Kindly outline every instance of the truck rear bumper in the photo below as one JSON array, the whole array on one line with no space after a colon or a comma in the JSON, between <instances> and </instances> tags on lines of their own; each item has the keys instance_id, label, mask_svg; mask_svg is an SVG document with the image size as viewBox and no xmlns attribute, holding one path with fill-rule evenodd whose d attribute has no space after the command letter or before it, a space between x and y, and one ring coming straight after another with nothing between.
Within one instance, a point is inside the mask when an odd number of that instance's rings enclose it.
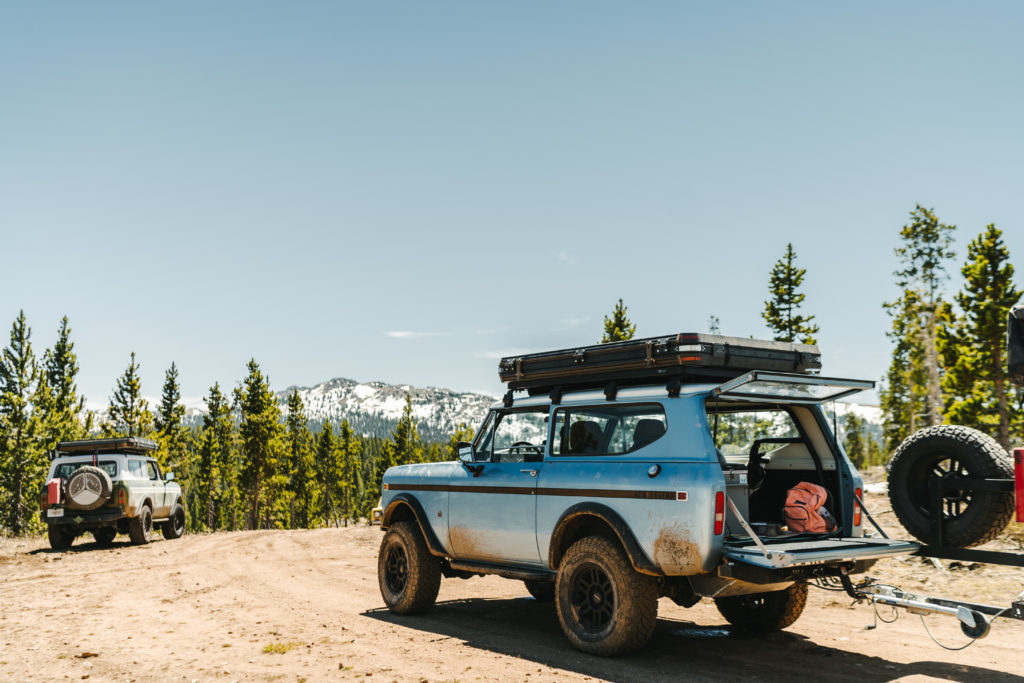
<instances>
[{"instance_id":1,"label":"truck rear bumper","mask_svg":"<svg viewBox=\"0 0 1024 683\"><path fill-rule=\"evenodd\" d=\"M63 527L88 528L106 526L126 517L125 513L120 510L85 511L75 510L65 510L64 515L60 517L48 517L45 510L40 513L40 517L46 524Z\"/></svg>"}]
</instances>

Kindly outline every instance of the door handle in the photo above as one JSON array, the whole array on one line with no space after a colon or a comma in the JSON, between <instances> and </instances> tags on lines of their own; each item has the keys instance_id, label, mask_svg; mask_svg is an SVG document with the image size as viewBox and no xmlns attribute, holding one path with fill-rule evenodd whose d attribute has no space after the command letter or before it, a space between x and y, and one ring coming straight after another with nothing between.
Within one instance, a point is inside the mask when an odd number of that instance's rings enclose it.
<instances>
[{"instance_id":1,"label":"door handle","mask_svg":"<svg viewBox=\"0 0 1024 683\"><path fill-rule=\"evenodd\" d=\"M529 474L532 477L536 477L538 474L538 470L536 469L521 469L520 472L525 474Z\"/></svg>"}]
</instances>

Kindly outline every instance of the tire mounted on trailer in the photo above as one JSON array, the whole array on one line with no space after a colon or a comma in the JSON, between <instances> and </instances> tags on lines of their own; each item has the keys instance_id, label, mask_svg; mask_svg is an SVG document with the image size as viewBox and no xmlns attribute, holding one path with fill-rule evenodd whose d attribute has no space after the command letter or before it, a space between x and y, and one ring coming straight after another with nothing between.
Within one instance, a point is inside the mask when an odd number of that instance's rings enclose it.
<instances>
[{"instance_id":1,"label":"tire mounted on trailer","mask_svg":"<svg viewBox=\"0 0 1024 683\"><path fill-rule=\"evenodd\" d=\"M936 510L929 483L933 476L949 480L958 476L976 478L1014 478L1012 458L993 438L975 429L952 425L940 425L923 429L909 436L897 449L888 466L888 485L890 502L899 521L914 537L925 543L933 543L932 526L936 515L943 515L943 543L948 546L969 547L993 540L1009 523L1014 512L1014 497L1012 493L976 491L947 491L943 498L943 510Z\"/></svg>"}]
</instances>

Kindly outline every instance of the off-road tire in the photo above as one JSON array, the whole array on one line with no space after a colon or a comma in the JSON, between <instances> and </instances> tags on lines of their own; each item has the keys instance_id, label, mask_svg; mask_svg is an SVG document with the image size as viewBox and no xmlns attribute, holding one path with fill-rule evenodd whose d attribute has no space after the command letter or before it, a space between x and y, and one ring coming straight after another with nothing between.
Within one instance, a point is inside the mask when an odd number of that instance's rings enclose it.
<instances>
[{"instance_id":1,"label":"off-road tire","mask_svg":"<svg viewBox=\"0 0 1024 683\"><path fill-rule=\"evenodd\" d=\"M793 624L803 612L807 600L808 588L806 583L796 583L785 590L719 598L714 601L718 610L729 623L741 630L761 633L779 631Z\"/></svg>"},{"instance_id":2,"label":"off-road tire","mask_svg":"<svg viewBox=\"0 0 1024 683\"><path fill-rule=\"evenodd\" d=\"M400 521L390 526L381 543L378 559L378 577L380 592L389 610L394 613L404 615L422 613L433 605L438 595L441 579L441 560L431 554L417 524L411 521Z\"/></svg>"},{"instance_id":3,"label":"off-road tire","mask_svg":"<svg viewBox=\"0 0 1024 683\"><path fill-rule=\"evenodd\" d=\"M112 527L100 527L93 530L92 534L97 544L103 546L111 546L117 534L117 530Z\"/></svg>"},{"instance_id":4,"label":"off-road tire","mask_svg":"<svg viewBox=\"0 0 1024 683\"><path fill-rule=\"evenodd\" d=\"M129 521L129 537L133 545L142 545L146 544L150 541L153 529L152 516L152 512L148 505L144 505L140 510L138 515Z\"/></svg>"},{"instance_id":5,"label":"off-road tire","mask_svg":"<svg viewBox=\"0 0 1024 683\"><path fill-rule=\"evenodd\" d=\"M537 601L544 602L550 602L554 600L555 594L555 581L529 580L525 580L524 583L527 590Z\"/></svg>"},{"instance_id":6,"label":"off-road tire","mask_svg":"<svg viewBox=\"0 0 1024 683\"><path fill-rule=\"evenodd\" d=\"M71 509L88 511L96 509L105 504L110 499L112 492L112 482L109 474L101 468L87 465L78 468L69 476L65 484L65 506Z\"/></svg>"},{"instance_id":7,"label":"off-road tire","mask_svg":"<svg viewBox=\"0 0 1024 683\"><path fill-rule=\"evenodd\" d=\"M1015 505L1013 493L983 492L950 492L946 494L942 511L935 511L929 486L930 475L949 476L957 472L964 476L983 478L1014 478L1012 458L993 438L977 430L962 426L942 425L925 428L909 436L897 449L888 466L888 486L891 505L901 524L916 538L926 543L932 543L932 525L935 514L944 515L943 544L948 546L967 547L984 543L994 539L1004 530L1014 514Z\"/></svg>"},{"instance_id":8,"label":"off-road tire","mask_svg":"<svg viewBox=\"0 0 1024 683\"><path fill-rule=\"evenodd\" d=\"M177 502L172 508L169 519L161 524L161 532L165 539L171 540L179 538L185 533L186 515L184 508Z\"/></svg>"},{"instance_id":9,"label":"off-road tire","mask_svg":"<svg viewBox=\"0 0 1024 683\"><path fill-rule=\"evenodd\" d=\"M656 625L658 591L655 578L635 572L621 545L605 537L592 536L581 539L568 548L558 568L555 586L556 611L563 631L572 645L583 652L604 656L613 656L637 651L649 641Z\"/></svg>"},{"instance_id":10,"label":"off-road tire","mask_svg":"<svg viewBox=\"0 0 1024 683\"><path fill-rule=\"evenodd\" d=\"M64 529L56 525L48 525L47 532L50 545L53 550L66 550L70 548L76 536L75 534L66 532Z\"/></svg>"}]
</instances>

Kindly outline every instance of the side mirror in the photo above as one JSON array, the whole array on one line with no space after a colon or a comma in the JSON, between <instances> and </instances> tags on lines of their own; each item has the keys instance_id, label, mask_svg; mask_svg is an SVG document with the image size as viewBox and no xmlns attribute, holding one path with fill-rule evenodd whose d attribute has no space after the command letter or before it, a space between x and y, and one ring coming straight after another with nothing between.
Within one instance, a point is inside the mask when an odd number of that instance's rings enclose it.
<instances>
[{"instance_id":1,"label":"side mirror","mask_svg":"<svg viewBox=\"0 0 1024 683\"><path fill-rule=\"evenodd\" d=\"M474 450L472 444L467 442L462 441L457 444L458 460L464 464L470 464L474 462Z\"/></svg>"},{"instance_id":2,"label":"side mirror","mask_svg":"<svg viewBox=\"0 0 1024 683\"><path fill-rule=\"evenodd\" d=\"M173 481L175 477L174 473L172 472L166 472L164 478L167 481Z\"/></svg>"}]
</instances>

